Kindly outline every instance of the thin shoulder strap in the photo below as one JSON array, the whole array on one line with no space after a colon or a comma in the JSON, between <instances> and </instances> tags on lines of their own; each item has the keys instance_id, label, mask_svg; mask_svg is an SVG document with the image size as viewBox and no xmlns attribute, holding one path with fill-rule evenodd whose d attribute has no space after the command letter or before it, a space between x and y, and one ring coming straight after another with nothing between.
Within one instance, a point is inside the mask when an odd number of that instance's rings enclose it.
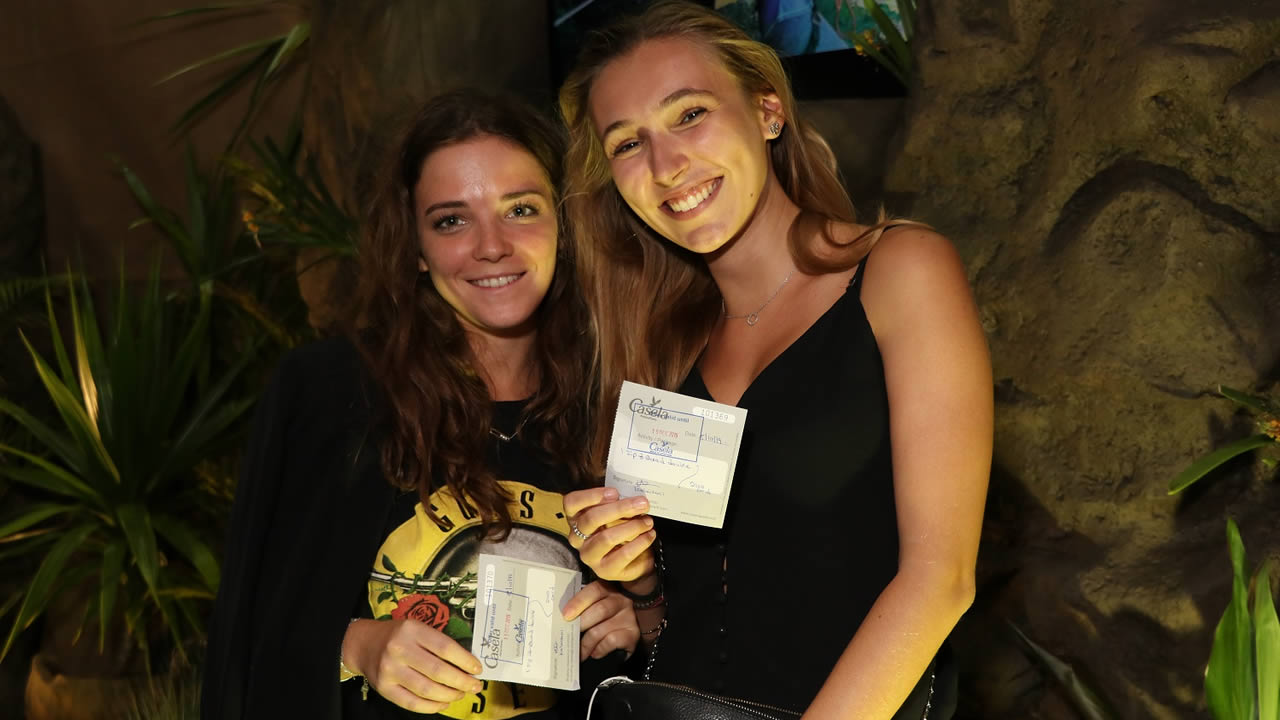
<instances>
[{"instance_id":1,"label":"thin shoulder strap","mask_svg":"<svg viewBox=\"0 0 1280 720\"><path fill-rule=\"evenodd\" d=\"M869 251L858 264L856 271L849 283L847 291L852 292L860 297L860 291L861 283L870 254Z\"/></svg>"}]
</instances>

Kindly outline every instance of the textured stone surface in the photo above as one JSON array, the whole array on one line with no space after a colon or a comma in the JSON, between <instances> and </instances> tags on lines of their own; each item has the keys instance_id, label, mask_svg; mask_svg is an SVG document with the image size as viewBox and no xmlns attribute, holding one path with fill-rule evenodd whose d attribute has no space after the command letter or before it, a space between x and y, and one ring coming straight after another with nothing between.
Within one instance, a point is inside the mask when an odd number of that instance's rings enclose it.
<instances>
[{"instance_id":1,"label":"textured stone surface","mask_svg":"<svg viewBox=\"0 0 1280 720\"><path fill-rule=\"evenodd\" d=\"M1229 403L1210 395L1216 384L1280 391L1280 4L1237 0L1215 2L972 0L932 4L917 48L922 79L908 103L906 125L888 169L887 191L911 197L910 213L947 231L968 262L992 351L997 393L996 464L980 566L985 588L956 640L968 657L966 713L970 717L1074 717L995 627L1009 619L1054 653L1078 662L1125 718L1205 718L1202 679L1214 628L1230 591L1223 517L1237 518L1253 558L1280 552L1280 484L1260 464L1242 460L1182 498L1166 497L1167 482L1192 459L1249 428Z\"/></svg>"}]
</instances>

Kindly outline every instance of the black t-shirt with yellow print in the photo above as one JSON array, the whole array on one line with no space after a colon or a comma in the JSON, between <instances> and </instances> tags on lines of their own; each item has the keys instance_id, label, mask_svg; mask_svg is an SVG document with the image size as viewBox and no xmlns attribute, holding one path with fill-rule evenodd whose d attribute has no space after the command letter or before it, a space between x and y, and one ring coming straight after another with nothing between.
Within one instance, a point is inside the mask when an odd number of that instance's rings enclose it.
<instances>
[{"instance_id":1,"label":"black t-shirt with yellow print","mask_svg":"<svg viewBox=\"0 0 1280 720\"><path fill-rule=\"evenodd\" d=\"M510 441L491 436L489 462L510 498L509 511L514 527L501 542L486 537L478 515L442 487L428 498L438 520L431 520L415 492L401 492L394 502L386 531L369 576L366 594L356 606L354 616L381 619L411 618L430 624L470 651L474 621L478 558L481 553L509 556L574 569L582 569L567 537L570 531L563 510L563 494L571 489L566 472L546 462L541 453L525 448L518 435ZM568 717L562 692L553 689L486 680L484 689L450 705L436 717L496 720L515 717L528 720ZM424 717L393 705L371 689L366 702L354 688L344 688L344 718L417 718ZM519 402L495 402L493 427L509 434L516 430L525 403Z\"/></svg>"}]
</instances>

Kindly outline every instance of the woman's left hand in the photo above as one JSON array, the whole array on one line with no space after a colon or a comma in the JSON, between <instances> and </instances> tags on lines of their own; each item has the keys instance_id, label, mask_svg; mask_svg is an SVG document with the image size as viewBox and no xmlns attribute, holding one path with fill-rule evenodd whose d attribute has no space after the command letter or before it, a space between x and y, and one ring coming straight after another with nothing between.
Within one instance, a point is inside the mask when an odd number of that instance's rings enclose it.
<instances>
[{"instance_id":1,"label":"woman's left hand","mask_svg":"<svg viewBox=\"0 0 1280 720\"><path fill-rule=\"evenodd\" d=\"M640 637L640 633L632 600L620 594L607 583L598 580L585 587L568 602L563 610L564 619L572 621L575 617L580 617L582 634L580 657L602 658L617 649L623 649L629 657L635 649Z\"/></svg>"}]
</instances>

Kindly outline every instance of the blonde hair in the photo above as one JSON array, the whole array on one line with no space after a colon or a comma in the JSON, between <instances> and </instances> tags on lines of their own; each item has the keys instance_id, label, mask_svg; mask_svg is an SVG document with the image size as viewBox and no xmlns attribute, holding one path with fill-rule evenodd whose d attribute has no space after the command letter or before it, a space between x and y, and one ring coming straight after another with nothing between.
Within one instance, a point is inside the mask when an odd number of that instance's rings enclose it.
<instances>
[{"instance_id":1,"label":"blonde hair","mask_svg":"<svg viewBox=\"0 0 1280 720\"><path fill-rule=\"evenodd\" d=\"M596 362L598 412L592 452L597 471L603 464L621 383L623 379L674 390L690 372L721 312L721 296L702 258L656 235L627 205L613 184L608 160L592 124L588 107L592 83L605 66L649 40L680 37L712 50L748 96L771 92L779 98L786 129L770 143L770 162L783 191L802 211L788 234L788 245L800 271L811 274L838 272L852 268L865 256L888 223L884 219L852 240L836 240L832 231L835 222L854 223L854 207L840 180L835 156L826 142L801 116L779 57L768 45L754 40L718 13L686 2L664 2L589 35L581 48L576 65L559 92L560 109L571 138L566 160L565 210L570 230L577 238L579 275L591 312L591 320L598 342Z\"/></svg>"}]
</instances>

